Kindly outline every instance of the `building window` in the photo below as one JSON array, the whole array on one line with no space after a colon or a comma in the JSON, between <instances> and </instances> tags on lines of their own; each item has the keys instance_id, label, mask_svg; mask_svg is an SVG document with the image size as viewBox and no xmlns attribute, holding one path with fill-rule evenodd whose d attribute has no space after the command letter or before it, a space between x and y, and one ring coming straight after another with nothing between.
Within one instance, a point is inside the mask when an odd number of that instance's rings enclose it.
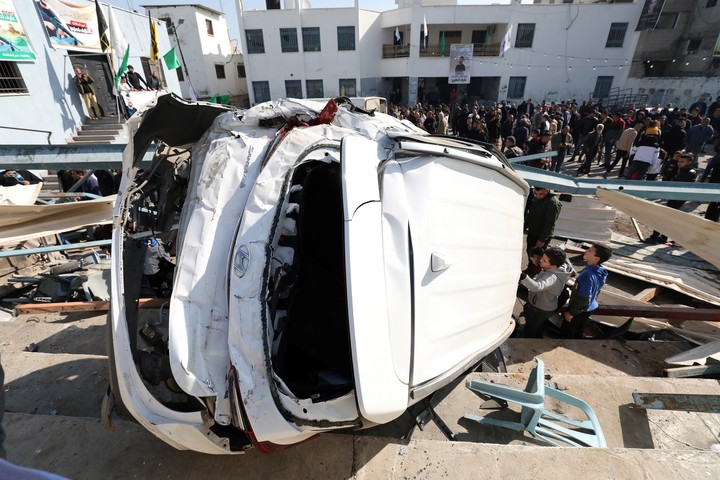
<instances>
[{"instance_id":1,"label":"building window","mask_svg":"<svg viewBox=\"0 0 720 480\"><path fill-rule=\"evenodd\" d=\"M237 69L238 77L241 78L246 78L246 73L244 64L237 64Z\"/></svg>"},{"instance_id":2,"label":"building window","mask_svg":"<svg viewBox=\"0 0 720 480\"><path fill-rule=\"evenodd\" d=\"M338 51L351 51L356 49L355 42L355 26L338 26L337 29Z\"/></svg>"},{"instance_id":3,"label":"building window","mask_svg":"<svg viewBox=\"0 0 720 480\"><path fill-rule=\"evenodd\" d=\"M317 79L313 80L306 80L306 84L307 98L323 98L324 96L323 83L323 79Z\"/></svg>"},{"instance_id":4,"label":"building window","mask_svg":"<svg viewBox=\"0 0 720 480\"><path fill-rule=\"evenodd\" d=\"M302 89L301 80L285 80L286 96L288 98L303 98L302 93Z\"/></svg>"},{"instance_id":5,"label":"building window","mask_svg":"<svg viewBox=\"0 0 720 480\"><path fill-rule=\"evenodd\" d=\"M339 91L341 96L345 96L352 97L356 96L356 79L339 79Z\"/></svg>"},{"instance_id":6,"label":"building window","mask_svg":"<svg viewBox=\"0 0 720 480\"><path fill-rule=\"evenodd\" d=\"M596 82L595 88L593 93L593 97L597 99L604 98L609 95L613 80L613 76L598 76Z\"/></svg>"},{"instance_id":7,"label":"building window","mask_svg":"<svg viewBox=\"0 0 720 480\"><path fill-rule=\"evenodd\" d=\"M245 32L246 35L247 51L248 54L261 54L265 53L264 46L263 32L262 29L250 29Z\"/></svg>"},{"instance_id":8,"label":"building window","mask_svg":"<svg viewBox=\"0 0 720 480\"><path fill-rule=\"evenodd\" d=\"M519 23L516 37L515 48L532 48L533 44L535 27L535 23Z\"/></svg>"},{"instance_id":9,"label":"building window","mask_svg":"<svg viewBox=\"0 0 720 480\"><path fill-rule=\"evenodd\" d=\"M256 81L252 82L255 101L256 103L260 103L265 102L270 100L269 81Z\"/></svg>"},{"instance_id":10,"label":"building window","mask_svg":"<svg viewBox=\"0 0 720 480\"><path fill-rule=\"evenodd\" d=\"M702 39L690 39L688 42L686 50L686 55L696 54L700 48Z\"/></svg>"},{"instance_id":11,"label":"building window","mask_svg":"<svg viewBox=\"0 0 720 480\"><path fill-rule=\"evenodd\" d=\"M169 35L173 33L172 25L173 25L172 19L169 17L159 17L159 20L165 22L165 27L166 25L167 32Z\"/></svg>"},{"instance_id":12,"label":"building window","mask_svg":"<svg viewBox=\"0 0 720 480\"><path fill-rule=\"evenodd\" d=\"M716 6L717 4L717 0L707 0L707 2L705 6L705 8L711 8Z\"/></svg>"},{"instance_id":13,"label":"building window","mask_svg":"<svg viewBox=\"0 0 720 480\"><path fill-rule=\"evenodd\" d=\"M0 62L0 95L5 94L13 94L28 93L28 90L15 62Z\"/></svg>"},{"instance_id":14,"label":"building window","mask_svg":"<svg viewBox=\"0 0 720 480\"><path fill-rule=\"evenodd\" d=\"M297 28L280 28L281 50L283 53L294 52L298 52Z\"/></svg>"},{"instance_id":15,"label":"building window","mask_svg":"<svg viewBox=\"0 0 720 480\"><path fill-rule=\"evenodd\" d=\"M612 23L610 29L606 43L605 48L619 48L623 47L624 40L628 25L628 23Z\"/></svg>"},{"instance_id":16,"label":"building window","mask_svg":"<svg viewBox=\"0 0 720 480\"><path fill-rule=\"evenodd\" d=\"M317 52L321 51L321 46L320 31L319 27L302 27L303 47L303 52Z\"/></svg>"},{"instance_id":17,"label":"building window","mask_svg":"<svg viewBox=\"0 0 720 480\"><path fill-rule=\"evenodd\" d=\"M508 90L508 98L524 98L524 94L526 83L527 77L510 77L509 81Z\"/></svg>"},{"instance_id":18,"label":"building window","mask_svg":"<svg viewBox=\"0 0 720 480\"><path fill-rule=\"evenodd\" d=\"M207 33L210 36L214 36L213 24L211 20L207 19L205 21Z\"/></svg>"},{"instance_id":19,"label":"building window","mask_svg":"<svg viewBox=\"0 0 720 480\"><path fill-rule=\"evenodd\" d=\"M179 68L175 69L178 79L178 81L184 81L184 73L183 75L182 67L177 67Z\"/></svg>"},{"instance_id":20,"label":"building window","mask_svg":"<svg viewBox=\"0 0 720 480\"><path fill-rule=\"evenodd\" d=\"M679 12L662 12L659 16L654 29L674 29L677 24L679 16Z\"/></svg>"},{"instance_id":21,"label":"building window","mask_svg":"<svg viewBox=\"0 0 720 480\"><path fill-rule=\"evenodd\" d=\"M219 79L226 79L225 68L223 64L215 64L216 77Z\"/></svg>"}]
</instances>

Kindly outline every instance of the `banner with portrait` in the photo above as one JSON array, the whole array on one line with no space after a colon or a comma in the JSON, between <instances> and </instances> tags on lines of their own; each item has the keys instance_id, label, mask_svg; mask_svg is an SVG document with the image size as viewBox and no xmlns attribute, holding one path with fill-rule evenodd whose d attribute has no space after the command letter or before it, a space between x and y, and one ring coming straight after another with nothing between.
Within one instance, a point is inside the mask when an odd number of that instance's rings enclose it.
<instances>
[{"instance_id":1,"label":"banner with portrait","mask_svg":"<svg viewBox=\"0 0 720 480\"><path fill-rule=\"evenodd\" d=\"M645 2L635 31L641 31L649 29L654 29L662 11L665 0L645 0Z\"/></svg>"},{"instance_id":2,"label":"banner with portrait","mask_svg":"<svg viewBox=\"0 0 720 480\"><path fill-rule=\"evenodd\" d=\"M451 84L469 84L472 72L472 63L474 44L450 44L450 59L448 83Z\"/></svg>"},{"instance_id":3,"label":"banner with portrait","mask_svg":"<svg viewBox=\"0 0 720 480\"><path fill-rule=\"evenodd\" d=\"M36 56L30 45L28 38L20 22L13 0L0 0L0 61L32 61L36 59Z\"/></svg>"},{"instance_id":4,"label":"banner with portrait","mask_svg":"<svg viewBox=\"0 0 720 480\"><path fill-rule=\"evenodd\" d=\"M42 21L51 44L55 48L81 50L93 52L102 52L100 44L96 8L94 2L83 0L34 0L37 9Z\"/></svg>"}]
</instances>

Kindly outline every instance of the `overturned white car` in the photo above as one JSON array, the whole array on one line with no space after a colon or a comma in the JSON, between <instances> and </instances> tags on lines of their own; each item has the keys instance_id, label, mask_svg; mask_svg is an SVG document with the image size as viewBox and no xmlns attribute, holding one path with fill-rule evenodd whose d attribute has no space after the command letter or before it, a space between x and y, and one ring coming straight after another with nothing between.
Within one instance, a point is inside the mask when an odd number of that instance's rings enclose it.
<instances>
[{"instance_id":1,"label":"overturned white car","mask_svg":"<svg viewBox=\"0 0 720 480\"><path fill-rule=\"evenodd\" d=\"M361 428L394 420L413 404L452 381L501 344L513 331L512 314L522 250L523 206L528 187L497 150L467 140L432 135L389 116L356 109L352 106L289 99L259 105L240 115L221 106L188 103L166 94L151 108L130 120L134 140L125 153L124 175L114 217L112 306L109 321L112 392L108 396L157 436L177 448L218 454L238 453L253 445L265 451L286 447L332 429ZM145 324L139 303L147 235L160 239L175 235L176 265L170 298L151 315L159 320ZM151 169L139 170L137 165L153 140L171 146L155 157Z\"/></svg>"}]
</instances>

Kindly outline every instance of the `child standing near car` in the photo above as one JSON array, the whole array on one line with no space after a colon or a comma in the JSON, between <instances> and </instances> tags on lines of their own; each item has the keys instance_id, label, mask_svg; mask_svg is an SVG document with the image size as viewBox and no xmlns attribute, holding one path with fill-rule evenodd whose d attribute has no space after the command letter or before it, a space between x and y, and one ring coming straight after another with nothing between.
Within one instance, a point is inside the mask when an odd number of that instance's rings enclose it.
<instances>
[{"instance_id":1,"label":"child standing near car","mask_svg":"<svg viewBox=\"0 0 720 480\"><path fill-rule=\"evenodd\" d=\"M607 279L608 271L601 265L612 256L612 248L601 244L595 243L582 255L587 265L578 276L572 291L567 311L563 314L564 320L561 327L561 335L566 338L581 338L587 321L594 310L598 307L597 298Z\"/></svg>"},{"instance_id":2,"label":"child standing near car","mask_svg":"<svg viewBox=\"0 0 720 480\"><path fill-rule=\"evenodd\" d=\"M542 338L544 322L558 309L558 300L568 280L574 271L572 266L567 259L564 251L556 247L548 247L540 261L541 272L534 278L529 277L525 272L521 273L520 283L528 289L528 300L524 308L525 326L521 336L533 338Z\"/></svg>"}]
</instances>

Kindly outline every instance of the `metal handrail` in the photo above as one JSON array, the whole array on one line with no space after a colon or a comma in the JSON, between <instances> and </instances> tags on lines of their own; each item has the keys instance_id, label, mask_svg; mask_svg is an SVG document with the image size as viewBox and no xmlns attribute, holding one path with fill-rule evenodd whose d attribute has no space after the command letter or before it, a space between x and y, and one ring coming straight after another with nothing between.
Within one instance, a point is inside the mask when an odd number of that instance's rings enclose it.
<instances>
[{"instance_id":1,"label":"metal handrail","mask_svg":"<svg viewBox=\"0 0 720 480\"><path fill-rule=\"evenodd\" d=\"M15 130L26 131L42 133L46 133L47 135L47 141L50 146L51 144L51 137L52 133L51 131L32 129L18 127L14 127L4 126L0 125L0 128L5 129Z\"/></svg>"}]
</instances>

